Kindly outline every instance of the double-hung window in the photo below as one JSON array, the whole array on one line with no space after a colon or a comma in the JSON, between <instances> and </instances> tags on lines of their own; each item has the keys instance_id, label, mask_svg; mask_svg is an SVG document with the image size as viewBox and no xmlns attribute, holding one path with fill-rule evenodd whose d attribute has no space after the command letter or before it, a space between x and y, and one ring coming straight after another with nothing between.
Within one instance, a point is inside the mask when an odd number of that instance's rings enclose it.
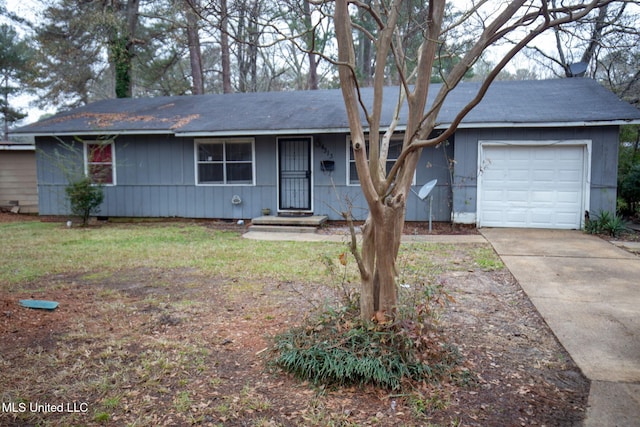
<instances>
[{"instance_id":1,"label":"double-hung window","mask_svg":"<svg viewBox=\"0 0 640 427\"><path fill-rule=\"evenodd\" d=\"M254 143L252 139L198 139L196 143L196 183L203 185L255 185L254 157Z\"/></svg>"},{"instance_id":2,"label":"double-hung window","mask_svg":"<svg viewBox=\"0 0 640 427\"><path fill-rule=\"evenodd\" d=\"M116 185L115 162L115 151L113 141L106 142L98 141L93 142L84 142L85 173L91 180L95 184L112 185Z\"/></svg>"},{"instance_id":3,"label":"double-hung window","mask_svg":"<svg viewBox=\"0 0 640 427\"><path fill-rule=\"evenodd\" d=\"M391 139L389 143L388 155L386 162L386 172L388 173L394 165L402 150L403 138L399 136ZM359 185L359 179L350 138L347 138L347 150L349 154L349 160L347 182L348 185ZM367 155L369 152L369 141L367 138L366 145Z\"/></svg>"}]
</instances>

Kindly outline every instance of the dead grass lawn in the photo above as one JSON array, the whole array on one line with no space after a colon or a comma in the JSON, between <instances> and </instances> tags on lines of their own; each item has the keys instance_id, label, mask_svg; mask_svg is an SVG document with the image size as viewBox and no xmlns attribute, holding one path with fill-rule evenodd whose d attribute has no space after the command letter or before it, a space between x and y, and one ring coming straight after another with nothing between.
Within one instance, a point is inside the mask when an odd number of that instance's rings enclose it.
<instances>
[{"instance_id":1,"label":"dead grass lawn","mask_svg":"<svg viewBox=\"0 0 640 427\"><path fill-rule=\"evenodd\" d=\"M0 425L12 426L35 425L58 426L81 425L153 426L166 425L245 426L423 426L427 425L502 426L578 426L584 414L589 385L538 315L517 284L488 247L481 245L442 246L418 245L408 248L402 255L403 275L416 279L441 283L456 300L442 314L439 326L459 348L474 376L467 384L444 381L396 393L370 388L331 389L302 383L269 368L269 337L301 322L312 307L336 296L326 283L338 278L325 275L312 282L308 272L295 271L288 275L286 269L276 264L272 275L266 265L247 268L245 275L237 264L227 271L213 261L168 263L158 254L166 243L156 240L159 249L151 249L123 267L70 268L45 274L33 273L37 278L0 283L0 399L3 404ZM228 248L246 252L253 245L236 234L221 235L209 224L184 224L184 235L197 241L202 233L212 238L230 240ZM285 253L291 246L280 247L280 257L308 256L304 263L319 277L324 269L321 256L332 256L342 250L338 243L307 253ZM156 224L152 225L107 225L103 227L128 228L118 236L162 233L162 228L175 225ZM23 298L51 299L61 303L53 312L24 309L17 304ZM56 224L32 232L35 240L59 231L62 225ZM36 402L65 412L30 411ZM64 241L50 240L48 250L64 250ZM253 263L269 261L260 248ZM169 240L180 230L166 229ZM17 229L3 228L2 233L18 233ZM190 245L175 239L169 245ZM131 245L122 243L123 252Z\"/></svg>"}]
</instances>

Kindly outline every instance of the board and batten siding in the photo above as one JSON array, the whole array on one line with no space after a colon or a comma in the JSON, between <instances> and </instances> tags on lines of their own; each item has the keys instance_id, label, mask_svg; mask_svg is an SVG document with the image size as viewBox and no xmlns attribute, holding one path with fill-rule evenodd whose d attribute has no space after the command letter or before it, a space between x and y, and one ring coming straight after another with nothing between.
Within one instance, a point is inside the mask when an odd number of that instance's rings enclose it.
<instances>
[{"instance_id":1,"label":"board and batten siding","mask_svg":"<svg viewBox=\"0 0 640 427\"><path fill-rule=\"evenodd\" d=\"M271 178L276 165L256 167L256 186L196 185L195 172L194 138L177 138L166 135L122 135L115 138L116 166L116 185L104 187L105 198L99 212L99 216L128 217L238 218L248 218L258 215L263 207L275 207L275 178ZM65 195L66 177L54 159L54 150L64 151L54 139L38 138L36 143L39 150L38 169L41 192L41 215L68 215L69 207ZM256 156L272 156L275 164L275 153L259 136L256 140ZM83 163L82 155L66 155L78 171L82 171ZM230 203L234 196L239 196L243 201L239 204ZM81 150L81 146L77 143L76 150Z\"/></svg>"},{"instance_id":2,"label":"board and batten siding","mask_svg":"<svg viewBox=\"0 0 640 427\"><path fill-rule=\"evenodd\" d=\"M456 160L453 189L453 218L454 222L475 223L477 219L477 194L478 174L482 172L482 165L478 165L478 146L480 141L591 141L591 148L589 194L589 212L597 214L603 211L615 212L617 187L616 174L610 172L617 170L619 130L617 126L604 127L539 128L469 129L460 129L456 133L455 156Z\"/></svg>"},{"instance_id":3,"label":"board and batten siding","mask_svg":"<svg viewBox=\"0 0 640 427\"><path fill-rule=\"evenodd\" d=\"M35 151L33 149L25 150L4 149L0 151L0 206L12 206L17 203L22 213L36 213L38 210L38 196Z\"/></svg>"},{"instance_id":4,"label":"board and batten siding","mask_svg":"<svg viewBox=\"0 0 640 427\"><path fill-rule=\"evenodd\" d=\"M255 157L255 185L195 185L195 143L193 138L179 138L167 135L122 135L115 138L116 164L116 185L104 187L105 199L100 208L99 216L128 217L170 217L239 219L259 216L265 207L277 213L277 187L276 136L258 136L254 137ZM312 138L313 152L312 178L314 187L313 214L328 216L332 220L342 220L341 214L350 203L355 219L366 219L367 206L358 185L347 184L348 154L347 136L343 133L332 134L304 135ZM449 221L451 213L450 173L447 165L453 154L453 143L425 149L418 164L415 183L407 201L407 221L428 221L428 203L418 198L417 193L422 185L433 179L438 179L438 184L433 191L433 221ZM64 173L55 165L54 149L63 152L55 139L37 137L41 215L67 215L69 211L64 189L67 183ZM78 171L82 170L82 155L77 151L76 155L66 155ZM322 170L319 163L326 160L334 160L334 171ZM243 202L235 205L230 201L237 195ZM82 150L79 144L75 150Z\"/></svg>"},{"instance_id":5,"label":"board and batten siding","mask_svg":"<svg viewBox=\"0 0 640 427\"><path fill-rule=\"evenodd\" d=\"M326 215L333 220L342 220L340 213L351 208L354 219L363 220L367 218L368 207L359 185L351 185L347 183L349 163L349 152L348 139L345 134L325 134L314 136L314 160L313 171L315 188L314 193L314 214ZM453 155L453 143L424 149L417 166L415 183L412 187L412 192L408 195L406 217L406 221L428 221L428 202L421 199L416 195L422 186L433 179L438 179L438 183L433 192L432 214L434 221L450 221L451 204L450 189L449 183L451 175L447 166L449 160ZM335 160L335 167L334 171L322 171L319 163L324 160Z\"/></svg>"}]
</instances>

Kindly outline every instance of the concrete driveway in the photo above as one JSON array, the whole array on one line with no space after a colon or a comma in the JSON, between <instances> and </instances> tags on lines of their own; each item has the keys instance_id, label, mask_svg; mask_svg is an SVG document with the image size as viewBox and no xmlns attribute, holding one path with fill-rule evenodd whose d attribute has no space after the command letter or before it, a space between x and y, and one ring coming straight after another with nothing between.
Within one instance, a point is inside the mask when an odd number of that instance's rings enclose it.
<instances>
[{"instance_id":1,"label":"concrete driveway","mask_svg":"<svg viewBox=\"0 0 640 427\"><path fill-rule=\"evenodd\" d=\"M492 245L507 267L515 277L562 344L591 383L588 412L584 426L640 426L640 258L601 239L578 231L517 229L480 229L481 233Z\"/></svg>"}]
</instances>

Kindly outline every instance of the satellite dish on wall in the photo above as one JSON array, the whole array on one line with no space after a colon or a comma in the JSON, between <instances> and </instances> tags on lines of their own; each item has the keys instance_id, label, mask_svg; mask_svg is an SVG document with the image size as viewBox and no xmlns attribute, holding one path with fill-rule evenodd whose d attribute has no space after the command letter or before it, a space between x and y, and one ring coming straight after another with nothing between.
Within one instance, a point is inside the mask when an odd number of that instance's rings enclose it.
<instances>
[{"instance_id":1,"label":"satellite dish on wall","mask_svg":"<svg viewBox=\"0 0 640 427\"><path fill-rule=\"evenodd\" d=\"M421 189L419 190L418 195L420 199L425 200L436 185L437 183L437 179L435 179L430 181L423 185Z\"/></svg>"},{"instance_id":2,"label":"satellite dish on wall","mask_svg":"<svg viewBox=\"0 0 640 427\"><path fill-rule=\"evenodd\" d=\"M437 179L433 179L422 186L417 194L420 199L424 201L428 197L429 197L429 214L428 220L429 222L429 232L433 231L432 230L432 208L433 196L430 197L429 196L432 191L435 187L437 183ZM412 190L414 193L415 195L415 190Z\"/></svg>"}]
</instances>

